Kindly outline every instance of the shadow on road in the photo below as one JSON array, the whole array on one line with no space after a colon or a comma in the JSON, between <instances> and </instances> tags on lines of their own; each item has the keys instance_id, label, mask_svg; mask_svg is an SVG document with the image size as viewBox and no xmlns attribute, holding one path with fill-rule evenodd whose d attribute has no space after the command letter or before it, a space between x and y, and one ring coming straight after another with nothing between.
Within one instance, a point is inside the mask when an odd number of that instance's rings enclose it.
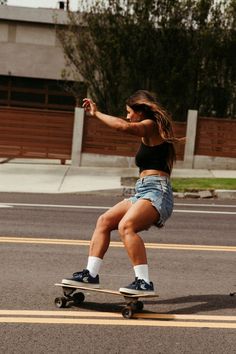
<instances>
[{"instance_id":1,"label":"shadow on road","mask_svg":"<svg viewBox=\"0 0 236 354\"><path fill-rule=\"evenodd\" d=\"M224 295L220 294L209 294L205 295L192 295L174 298L165 300L157 301L157 305L178 305L173 309L164 313L173 314L171 313L180 314L194 314L200 312L208 312L217 310L230 309L236 309L236 296L231 296L228 294ZM178 306L180 305L184 305L184 307Z\"/></svg>"},{"instance_id":2,"label":"shadow on road","mask_svg":"<svg viewBox=\"0 0 236 354\"><path fill-rule=\"evenodd\" d=\"M156 305L158 313L173 314L195 314L201 312L209 312L218 310L231 309L236 309L236 296L213 294L208 294L206 295L193 295L185 296L163 300L152 300L144 301L144 304L151 305ZM125 304L125 302L114 303L114 302L109 303L105 302L105 303L85 301L85 302L79 305L78 307L85 309L101 312L121 312L121 311ZM153 312L153 308L149 311L148 311L148 307L145 306L145 312L149 312ZM68 307L76 307L73 303L69 303Z\"/></svg>"},{"instance_id":3,"label":"shadow on road","mask_svg":"<svg viewBox=\"0 0 236 354\"><path fill-rule=\"evenodd\" d=\"M100 312L121 312L122 308L124 308L125 304L125 302L113 303L115 302L108 303L104 303L88 301L86 301L77 306L73 302L69 303L67 307L78 307L78 308L90 310Z\"/></svg>"}]
</instances>

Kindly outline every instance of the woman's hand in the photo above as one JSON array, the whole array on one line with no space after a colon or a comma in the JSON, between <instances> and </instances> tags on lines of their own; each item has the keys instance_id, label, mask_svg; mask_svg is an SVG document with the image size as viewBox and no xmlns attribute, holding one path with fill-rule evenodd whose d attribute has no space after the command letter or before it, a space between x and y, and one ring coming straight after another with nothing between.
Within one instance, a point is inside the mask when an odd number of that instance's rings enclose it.
<instances>
[{"instance_id":1,"label":"woman's hand","mask_svg":"<svg viewBox=\"0 0 236 354\"><path fill-rule=\"evenodd\" d=\"M88 98L84 98L83 100L83 104L82 106L85 110L87 112L92 116L96 116L95 115L97 111L97 107L96 105L92 100Z\"/></svg>"}]
</instances>

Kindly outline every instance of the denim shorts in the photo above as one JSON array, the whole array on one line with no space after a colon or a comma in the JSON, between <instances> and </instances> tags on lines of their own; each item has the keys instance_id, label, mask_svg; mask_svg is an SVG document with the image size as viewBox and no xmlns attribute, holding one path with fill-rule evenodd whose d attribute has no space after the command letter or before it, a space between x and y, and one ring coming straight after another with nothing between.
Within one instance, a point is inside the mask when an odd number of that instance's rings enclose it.
<instances>
[{"instance_id":1,"label":"denim shorts","mask_svg":"<svg viewBox=\"0 0 236 354\"><path fill-rule=\"evenodd\" d=\"M171 216L173 209L173 194L172 189L169 178L163 176L151 175L153 176L148 176L138 179L135 186L135 195L127 199L133 203L134 203L140 199L144 199L149 200L159 213L160 217L155 226L160 227L164 226L167 219Z\"/></svg>"}]
</instances>

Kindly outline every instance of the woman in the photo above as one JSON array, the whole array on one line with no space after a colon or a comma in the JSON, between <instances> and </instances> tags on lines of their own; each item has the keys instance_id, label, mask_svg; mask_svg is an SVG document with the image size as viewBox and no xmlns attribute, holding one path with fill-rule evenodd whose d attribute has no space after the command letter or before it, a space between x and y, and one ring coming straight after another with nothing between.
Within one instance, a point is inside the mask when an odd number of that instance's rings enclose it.
<instances>
[{"instance_id":1,"label":"woman","mask_svg":"<svg viewBox=\"0 0 236 354\"><path fill-rule=\"evenodd\" d=\"M136 279L132 283L118 290L123 293L134 294L155 294L153 283L150 281L147 260L145 245L138 233L154 225L162 227L171 214L173 207L173 200L172 191L169 179L175 158L175 151L173 143L178 140L174 136L170 117L157 101L154 95L147 91L139 90L132 95L126 102L127 116L127 121L101 113L94 102L86 97L83 101L83 108L93 117L101 121L112 129L138 136L141 140L141 144L136 156L135 160L140 172L140 177L137 182L135 195L118 203L99 217L91 241L87 267L83 271L74 273L72 278L61 280L65 284L87 286L99 289L99 272L103 258L109 246L110 240L110 234L112 230L118 230L134 269Z\"/></svg>"}]
</instances>

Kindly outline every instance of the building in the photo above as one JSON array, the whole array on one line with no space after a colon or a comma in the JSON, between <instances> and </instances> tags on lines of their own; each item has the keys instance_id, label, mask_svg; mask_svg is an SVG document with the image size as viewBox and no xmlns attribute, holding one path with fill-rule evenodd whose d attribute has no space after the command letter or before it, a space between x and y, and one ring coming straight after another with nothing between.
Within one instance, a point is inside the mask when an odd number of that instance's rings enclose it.
<instances>
[{"instance_id":1,"label":"building","mask_svg":"<svg viewBox=\"0 0 236 354\"><path fill-rule=\"evenodd\" d=\"M71 158L74 115L76 100L65 88L65 83L61 78L61 73L65 65L64 56L56 35L55 24L55 18L57 18L57 23L61 25L65 24L67 20L67 12L63 9L59 10L8 6L0 5L0 142L0 158L42 158L59 159L63 163ZM81 81L81 91L78 98L84 97L86 91L85 87ZM72 83L66 82L67 87Z\"/></svg>"},{"instance_id":2,"label":"building","mask_svg":"<svg viewBox=\"0 0 236 354\"><path fill-rule=\"evenodd\" d=\"M129 167L134 166L133 156L139 143L135 137L122 136L106 127L100 121L81 118L82 112L74 114L76 102L74 97L65 90L65 84L61 78L61 73L65 65L64 56L56 35L55 24L55 15L60 25L65 25L67 21L67 12L63 9L57 10L38 8L29 8L0 5L0 157L15 158L42 158L59 159L63 163L67 160L75 161L75 165L92 166L116 166ZM198 117L196 111L190 111L187 126L185 122L175 124L177 136L187 136L187 145L178 147L177 156L180 166L191 168L223 168L234 169L236 165L236 147L235 138L236 124L235 120L217 119ZM85 96L86 90L81 77L79 99Z\"/></svg>"},{"instance_id":3,"label":"building","mask_svg":"<svg viewBox=\"0 0 236 354\"><path fill-rule=\"evenodd\" d=\"M31 8L8 6L1 5L0 8L0 105L11 107L15 106L48 109L54 109L73 110L75 105L75 100L71 95L65 91L61 77L62 70L65 66L64 56L56 35L55 26L55 17L57 20L58 24L65 24L67 20L66 11L40 8ZM82 95L84 93L82 84Z\"/></svg>"}]
</instances>

